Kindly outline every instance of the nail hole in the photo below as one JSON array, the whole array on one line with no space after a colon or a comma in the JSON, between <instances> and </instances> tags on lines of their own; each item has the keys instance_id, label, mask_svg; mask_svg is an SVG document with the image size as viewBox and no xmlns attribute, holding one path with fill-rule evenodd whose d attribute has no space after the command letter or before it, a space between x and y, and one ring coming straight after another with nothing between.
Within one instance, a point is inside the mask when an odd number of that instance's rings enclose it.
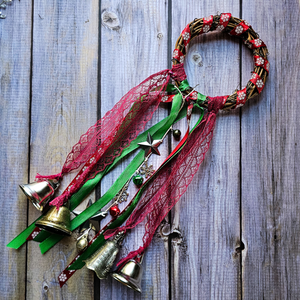
<instances>
[{"instance_id":1,"label":"nail hole","mask_svg":"<svg viewBox=\"0 0 300 300\"><path fill-rule=\"evenodd\" d=\"M242 252L245 248L245 246L243 242L241 240L239 243L239 247L238 245L235 249L236 253L241 253L241 250Z\"/></svg>"},{"instance_id":2,"label":"nail hole","mask_svg":"<svg viewBox=\"0 0 300 300\"><path fill-rule=\"evenodd\" d=\"M203 62L201 54L198 52L193 52L192 55L192 59L193 61L196 65L201 67L202 65L203 67Z\"/></svg>"},{"instance_id":3,"label":"nail hole","mask_svg":"<svg viewBox=\"0 0 300 300\"><path fill-rule=\"evenodd\" d=\"M163 38L163 34L162 33L158 33L157 37L158 39L162 39Z\"/></svg>"}]
</instances>

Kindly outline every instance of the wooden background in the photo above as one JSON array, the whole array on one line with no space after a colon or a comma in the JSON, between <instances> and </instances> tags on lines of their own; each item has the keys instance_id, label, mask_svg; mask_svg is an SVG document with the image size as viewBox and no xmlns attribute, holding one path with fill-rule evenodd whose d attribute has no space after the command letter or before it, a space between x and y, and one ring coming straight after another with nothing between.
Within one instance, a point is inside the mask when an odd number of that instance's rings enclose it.
<instances>
[{"instance_id":1,"label":"wooden background","mask_svg":"<svg viewBox=\"0 0 300 300\"><path fill-rule=\"evenodd\" d=\"M298 86L300 57L298 40L300 2L295 0L278 1L244 0L235 1L121 0L62 1L58 0L15 1L6 9L7 19L0 21L0 88L1 140L0 145L1 245L0 258L1 264L0 299L201 299L300 299L300 208L299 203L300 157L299 153L300 133ZM36 173L50 174L59 172L67 154L80 135L119 100L121 96L151 74L170 66L171 55L177 36L192 19L228 11L249 22L268 46L271 66L270 75L263 93L242 108L231 112L219 113L213 141L204 161L188 190L159 229L146 254L143 264L142 296L111 279L99 282L92 272L85 268L77 272L61 290L56 277L75 255L75 237L66 238L42 257L37 243L31 242L16 251L4 246L40 214L27 200L17 185L33 180ZM210 33L192 43L185 64L189 82L201 93L212 96L229 94L247 83L254 65L250 51L235 39L223 34ZM109 187L128 163L124 161L115 172L103 180L100 188L88 198L94 200ZM136 229L127 239L121 253L126 253L139 243L141 235ZM154 115L154 122L168 114L167 109L162 108ZM172 145L161 145L162 157L166 156ZM199 54L203 65L198 64Z\"/></svg>"}]
</instances>

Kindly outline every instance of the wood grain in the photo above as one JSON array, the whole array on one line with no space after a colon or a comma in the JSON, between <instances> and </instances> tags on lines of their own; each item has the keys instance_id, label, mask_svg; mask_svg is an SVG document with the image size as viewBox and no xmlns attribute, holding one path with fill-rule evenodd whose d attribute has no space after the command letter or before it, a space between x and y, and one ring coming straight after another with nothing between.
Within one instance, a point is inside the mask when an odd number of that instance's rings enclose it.
<instances>
[{"instance_id":1,"label":"wood grain","mask_svg":"<svg viewBox=\"0 0 300 300\"><path fill-rule=\"evenodd\" d=\"M240 233L240 186L239 169L240 147L239 136L240 132L238 111L224 113L219 113L212 143L203 163L186 192L172 212L172 220L171 227L173 232L172 247L172 266L171 273L172 299L240 299L240 256L236 249L239 245ZM185 63L185 69L191 86L199 85L196 90L206 95L213 96L231 94L240 84L240 71L239 42L223 33L210 33L195 40L189 48ZM239 15L239 1L231 1L227 3L220 1L209 2L187 1L172 1L172 36L173 46L185 26L195 18L201 18L219 12L231 12L234 17ZM200 56L203 66L199 66L199 62L194 59Z\"/></svg>"},{"instance_id":2,"label":"wood grain","mask_svg":"<svg viewBox=\"0 0 300 300\"><path fill-rule=\"evenodd\" d=\"M4 246L10 242L10 240L27 226L27 199L17 185L27 182L28 178L28 158L29 126L30 118L29 114L30 102L30 76L31 54L31 2L24 1L17 5L12 5L1 11L8 16L5 20L0 20L0 113L1 120L0 133L1 140L0 147L0 180L1 208L0 213L1 247L0 258L1 264L0 299L25 299L26 281L26 245L17 251Z\"/></svg>"},{"instance_id":3,"label":"wood grain","mask_svg":"<svg viewBox=\"0 0 300 300\"><path fill-rule=\"evenodd\" d=\"M125 6L123 1L102 1L101 12L102 21L101 32L101 115L111 108L126 92L154 73L167 68L167 47L168 35L167 26L168 22L167 15L167 4L163 1L127 1ZM142 295L132 291L115 280L110 278L100 283L100 299L168 299L169 295L168 270L168 243L158 238L147 251L143 263L144 273L142 281ZM142 239L141 224L127 236L120 257L139 247ZM112 174L106 176L101 184L101 193L105 192L128 164L127 158ZM167 142L163 144L160 158L152 156L149 162L156 168L161 160L166 157L168 150ZM166 108L159 108L149 123L153 125L166 116L168 112ZM132 186L129 192L132 197L135 193L136 188Z\"/></svg>"},{"instance_id":4,"label":"wood grain","mask_svg":"<svg viewBox=\"0 0 300 300\"><path fill-rule=\"evenodd\" d=\"M7 9L7 19L0 21L0 112L1 116L0 173L2 204L0 215L2 236L0 298L5 299L243 299L300 299L299 239L300 209L298 204L300 174L298 166L300 161L298 149L300 142L297 98L300 56L298 49L299 1L293 0L282 2L255 0L250 2L238 0L206 2L190 0L100 1L81 2L51 1L15 1ZM145 255L141 296L110 278L100 282L99 291L94 292L94 273L84 268L77 272L61 290L56 278L75 255L75 236L63 240L42 257L37 243L31 242L17 251L4 246L40 214L27 201L17 184L33 180L37 172L47 175L59 172L71 147L87 129L129 90L150 75L170 66L169 58L178 36L185 26L196 17L203 17L219 12L231 13L248 21L259 34L269 48L270 74L263 93L240 110L219 113L212 143L203 163L186 193L160 227ZM236 39L225 34L211 33L192 41L185 64L189 83L201 93L212 96L230 94L237 88L244 87L251 75L253 61L250 51ZM142 234L141 224L127 236L121 252L121 257L140 246ZM101 194L108 189L128 163L127 159L102 181ZM159 148L163 156L150 158L156 168L176 143L170 138ZM153 117L152 125L169 114L167 107L161 107ZM186 128L185 120L176 126L184 133ZM70 176L63 181L63 188L70 182ZM136 188L130 187L131 196ZM94 193L87 198L95 199Z\"/></svg>"},{"instance_id":5,"label":"wood grain","mask_svg":"<svg viewBox=\"0 0 300 300\"><path fill-rule=\"evenodd\" d=\"M298 51L299 43L297 28L300 22L299 17L299 2L294 0L283 3L267 3L258 0L251 4L243 0L243 18L250 22L268 47L270 53L269 58L271 68L266 87L257 100L245 107L242 116L242 212L243 240L247 249L243 253L243 291L244 299L299 299L300 295L299 281L300 277L299 258L300 249L299 230L300 217L299 196L299 144L300 140L298 111L299 107L298 95L299 91L298 85L300 56ZM245 51L244 55L245 61L243 71L243 79L249 76L250 66L249 52Z\"/></svg>"},{"instance_id":6,"label":"wood grain","mask_svg":"<svg viewBox=\"0 0 300 300\"><path fill-rule=\"evenodd\" d=\"M33 25L33 62L32 95L31 141L30 162L30 180L33 180L37 172L45 175L58 173L61 169L67 154L80 137L97 119L98 29L98 1L84 2L63 2L54 0L45 2L39 1L35 2ZM66 286L60 289L57 278L60 273L76 255L75 234L71 238L66 238L48 252L42 256L37 243L31 242L28 246L28 272L27 299L82 299L82 294L88 299L93 299L93 274L86 269L76 273ZM31 223L40 213L30 205L29 218ZM65 188L70 181L70 177L64 178L61 191ZM90 198L94 198L93 193Z\"/></svg>"}]
</instances>

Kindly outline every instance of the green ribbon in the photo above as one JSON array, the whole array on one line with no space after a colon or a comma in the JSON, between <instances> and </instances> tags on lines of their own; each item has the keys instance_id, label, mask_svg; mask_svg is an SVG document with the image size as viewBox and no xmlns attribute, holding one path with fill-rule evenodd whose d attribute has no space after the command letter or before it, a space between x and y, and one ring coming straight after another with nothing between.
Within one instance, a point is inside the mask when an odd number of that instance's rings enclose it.
<instances>
[{"instance_id":1,"label":"green ribbon","mask_svg":"<svg viewBox=\"0 0 300 300\"><path fill-rule=\"evenodd\" d=\"M67 269L70 270L74 270L81 269L85 264L84 260L88 259L91 255L97 251L105 242L105 239L103 233L98 236L82 255ZM118 218L109 225L107 229L113 229L122 225L125 221L130 215L135 208L141 196L145 189L148 185L150 181L148 181L147 184L144 184L139 191L133 200L131 204ZM160 168L155 172L157 173L179 153L186 143L186 141L164 164L160 166ZM204 113L203 109L199 107L201 112L201 113L197 122L194 126L190 133L191 134L201 121L203 117Z\"/></svg>"},{"instance_id":2,"label":"green ribbon","mask_svg":"<svg viewBox=\"0 0 300 300\"><path fill-rule=\"evenodd\" d=\"M138 148L138 144L146 139L148 132L155 138L161 138L166 130L168 130L171 125L181 119L186 115L185 110L181 110L178 114L179 106L180 108L179 102L181 102L181 97L178 93L174 98L170 115L137 137L128 147L123 150L121 155L114 160L114 162L103 171L97 174L94 178L87 181L78 192L73 195L70 200L70 210L75 209L94 188L109 171L114 168L117 163L126 156ZM64 237L63 236L52 234L44 230L39 233L39 235L33 241L44 242L40 244L41 252L44 253L48 250L60 240ZM98 201L103 202L101 197L97 202L93 204L93 208L86 212L86 211L76 217L71 223L71 230L73 230L79 226L98 211L104 207L111 199L102 205L95 205ZM35 222L43 216L39 216L34 222L7 245L7 247L18 249L21 245L25 243L28 236L33 230L35 227ZM190 86L186 80L181 83L179 88L182 92ZM169 85L167 90L177 93L179 92L173 85ZM198 100L204 101L206 97L198 92ZM137 169L136 165L133 164L128 167ZM142 162L141 157L137 154L137 160ZM111 198L115 197L115 193L109 193ZM122 185L118 190L124 185L121 183L116 186ZM125 173L126 169L120 177ZM97 211L96 207L100 207Z\"/></svg>"},{"instance_id":3,"label":"green ribbon","mask_svg":"<svg viewBox=\"0 0 300 300\"><path fill-rule=\"evenodd\" d=\"M140 151L133 160L127 167L111 187L102 197L76 217L71 221L71 226L70 230L72 231L94 215L106 205L110 202L121 189L129 179L135 172L139 166L143 163L144 159L144 151ZM172 106L170 114L165 120L164 124L153 134L153 139L161 139L165 133L176 120L179 114L182 101L182 98L180 94L176 94L172 102ZM46 239L40 243L40 249L43 255L47 251L64 237L60 235L52 234ZM145 141L146 136L144 136Z\"/></svg>"},{"instance_id":4,"label":"green ribbon","mask_svg":"<svg viewBox=\"0 0 300 300\"><path fill-rule=\"evenodd\" d=\"M94 178L89 180L82 186L78 192L73 195L70 199L70 211L74 210L83 200L95 187L100 181L110 170L114 168L117 163L126 156L135 150L139 147L138 143L145 141L149 132L152 136L164 125L168 122L170 116L169 116L159 122L146 131L141 134L133 141L131 143L129 147L125 148L120 156L116 157L113 163L103 171L97 174ZM17 249L25 243L27 238L32 231L35 227L35 222L39 220L43 216L40 216L22 232L10 242L7 246L11 248ZM44 230L42 230L34 240L35 241L41 242L53 235L56 236ZM182 119L185 115L183 110L181 110L177 117L176 121ZM59 237L57 235L56 239Z\"/></svg>"}]
</instances>

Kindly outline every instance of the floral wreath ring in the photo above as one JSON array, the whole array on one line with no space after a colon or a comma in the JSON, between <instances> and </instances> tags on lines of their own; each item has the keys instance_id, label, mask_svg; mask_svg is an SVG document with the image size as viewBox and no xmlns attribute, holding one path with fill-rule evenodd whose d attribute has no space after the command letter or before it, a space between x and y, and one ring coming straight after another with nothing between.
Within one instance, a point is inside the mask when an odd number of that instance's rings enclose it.
<instances>
[{"instance_id":1,"label":"floral wreath ring","mask_svg":"<svg viewBox=\"0 0 300 300\"><path fill-rule=\"evenodd\" d=\"M216 30L216 29L227 32L230 36L236 36L242 39L244 43L252 50L255 64L255 67L251 78L244 89L235 91L233 94L224 96L224 103L223 110L233 109L244 105L248 99L252 98L258 94L263 90L269 71L269 63L267 59L268 50L264 42L260 39L258 34L253 29L249 23L238 18L232 17L230 13L222 13L221 15L209 16L204 18L196 19L185 27L177 41L173 53L173 66L184 63L184 58L187 52L187 47L192 39L203 33ZM208 97L202 104L203 107L207 107L208 101ZM181 81L177 81L176 84L179 85ZM188 94L192 89L186 91Z\"/></svg>"}]
</instances>

